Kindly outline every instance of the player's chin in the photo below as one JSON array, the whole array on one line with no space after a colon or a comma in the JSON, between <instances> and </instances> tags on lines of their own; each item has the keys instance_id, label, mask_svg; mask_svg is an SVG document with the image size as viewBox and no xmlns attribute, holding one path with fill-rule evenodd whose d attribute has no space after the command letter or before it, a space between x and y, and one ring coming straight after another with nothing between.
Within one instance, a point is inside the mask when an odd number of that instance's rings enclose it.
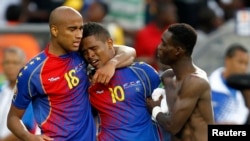
<instances>
[{"instance_id":1,"label":"player's chin","mask_svg":"<svg viewBox=\"0 0 250 141\"><path fill-rule=\"evenodd\" d=\"M168 62L170 61L166 59L163 59L159 61L164 65L170 65L172 63Z\"/></svg>"},{"instance_id":2,"label":"player's chin","mask_svg":"<svg viewBox=\"0 0 250 141\"><path fill-rule=\"evenodd\" d=\"M70 50L73 51L78 51L79 50L79 46L72 46Z\"/></svg>"}]
</instances>

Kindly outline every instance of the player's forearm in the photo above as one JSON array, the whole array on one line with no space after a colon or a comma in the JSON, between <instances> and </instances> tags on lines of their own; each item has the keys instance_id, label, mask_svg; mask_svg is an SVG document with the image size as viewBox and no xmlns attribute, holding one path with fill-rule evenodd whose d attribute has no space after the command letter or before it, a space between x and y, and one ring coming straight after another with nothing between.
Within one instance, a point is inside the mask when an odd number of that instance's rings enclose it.
<instances>
[{"instance_id":1,"label":"player's forearm","mask_svg":"<svg viewBox=\"0 0 250 141\"><path fill-rule=\"evenodd\" d=\"M9 129L15 136L24 141L28 140L28 138L30 134L23 125L18 117L9 117L8 120L7 125Z\"/></svg>"},{"instance_id":2,"label":"player's forearm","mask_svg":"<svg viewBox=\"0 0 250 141\"><path fill-rule=\"evenodd\" d=\"M0 141L22 141L15 136L16 135L11 134L2 139L0 139Z\"/></svg>"},{"instance_id":3,"label":"player's forearm","mask_svg":"<svg viewBox=\"0 0 250 141\"><path fill-rule=\"evenodd\" d=\"M125 46L116 45L114 46L115 50L115 55L116 53L115 57L114 57L109 61L115 64L116 68L119 68L127 66L132 64L135 59L136 53L135 49L131 47Z\"/></svg>"},{"instance_id":4,"label":"player's forearm","mask_svg":"<svg viewBox=\"0 0 250 141\"><path fill-rule=\"evenodd\" d=\"M156 118L158 123L160 124L160 126L168 132L169 132L174 135L178 133L180 131L173 125L173 121L172 123L170 119L171 118L169 114L167 114L159 113Z\"/></svg>"}]
</instances>

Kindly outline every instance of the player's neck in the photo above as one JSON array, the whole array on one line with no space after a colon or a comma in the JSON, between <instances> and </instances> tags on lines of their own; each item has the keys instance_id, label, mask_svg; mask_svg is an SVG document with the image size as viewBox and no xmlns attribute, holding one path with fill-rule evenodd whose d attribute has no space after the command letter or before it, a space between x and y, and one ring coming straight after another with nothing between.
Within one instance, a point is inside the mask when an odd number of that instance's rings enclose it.
<instances>
[{"instance_id":1,"label":"player's neck","mask_svg":"<svg viewBox=\"0 0 250 141\"><path fill-rule=\"evenodd\" d=\"M64 51L66 50L61 49L63 48L58 45L56 43L55 45L52 41L49 45L48 52L53 55L58 56L60 56L65 54L68 53Z\"/></svg>"},{"instance_id":2,"label":"player's neck","mask_svg":"<svg viewBox=\"0 0 250 141\"><path fill-rule=\"evenodd\" d=\"M176 64L172 66L174 72L176 76L177 80L181 80L183 78L187 75L191 73L195 72L195 68L193 63L191 59L185 60L187 59L174 63Z\"/></svg>"}]
</instances>

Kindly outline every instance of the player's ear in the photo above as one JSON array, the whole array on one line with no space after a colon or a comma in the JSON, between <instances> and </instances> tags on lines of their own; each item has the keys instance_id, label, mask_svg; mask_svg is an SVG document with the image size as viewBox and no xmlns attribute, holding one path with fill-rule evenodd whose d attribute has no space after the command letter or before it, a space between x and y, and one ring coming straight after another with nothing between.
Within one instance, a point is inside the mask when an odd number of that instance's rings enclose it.
<instances>
[{"instance_id":1,"label":"player's ear","mask_svg":"<svg viewBox=\"0 0 250 141\"><path fill-rule=\"evenodd\" d=\"M182 49L184 48L178 47L176 49L176 55L182 54L184 50Z\"/></svg>"},{"instance_id":2,"label":"player's ear","mask_svg":"<svg viewBox=\"0 0 250 141\"><path fill-rule=\"evenodd\" d=\"M58 30L56 26L55 25L51 25L50 29L52 34L52 36L57 37L58 33Z\"/></svg>"},{"instance_id":3,"label":"player's ear","mask_svg":"<svg viewBox=\"0 0 250 141\"><path fill-rule=\"evenodd\" d=\"M113 41L110 37L107 41L107 42L109 49L113 48Z\"/></svg>"}]
</instances>

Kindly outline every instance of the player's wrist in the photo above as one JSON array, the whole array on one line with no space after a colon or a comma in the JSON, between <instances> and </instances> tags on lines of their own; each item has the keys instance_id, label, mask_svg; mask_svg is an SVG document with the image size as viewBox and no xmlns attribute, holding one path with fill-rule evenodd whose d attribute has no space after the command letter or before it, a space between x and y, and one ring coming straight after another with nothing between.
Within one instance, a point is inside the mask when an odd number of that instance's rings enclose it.
<instances>
[{"instance_id":1,"label":"player's wrist","mask_svg":"<svg viewBox=\"0 0 250 141\"><path fill-rule=\"evenodd\" d=\"M118 62L116 59L112 58L112 59L107 62L115 67L117 66Z\"/></svg>"},{"instance_id":2,"label":"player's wrist","mask_svg":"<svg viewBox=\"0 0 250 141\"><path fill-rule=\"evenodd\" d=\"M161 111L162 113L161 107L159 106L155 106L152 110L152 115L155 120L157 116Z\"/></svg>"}]
</instances>

